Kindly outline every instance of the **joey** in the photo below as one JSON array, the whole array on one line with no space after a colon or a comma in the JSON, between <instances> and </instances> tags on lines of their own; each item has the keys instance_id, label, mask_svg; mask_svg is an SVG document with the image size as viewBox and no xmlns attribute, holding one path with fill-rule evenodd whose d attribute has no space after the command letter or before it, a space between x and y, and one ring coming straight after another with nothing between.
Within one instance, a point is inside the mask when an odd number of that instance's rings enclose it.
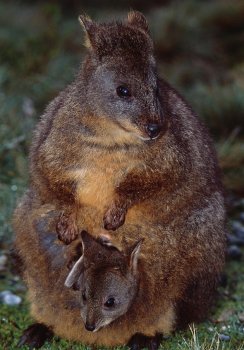
<instances>
[{"instance_id":1,"label":"joey","mask_svg":"<svg viewBox=\"0 0 244 350\"><path fill-rule=\"evenodd\" d=\"M81 234L82 250L82 254L73 266L65 281L65 286L79 291L80 295L81 314L86 330L95 332L108 325L119 317L125 314L136 297L138 289L139 276L137 266L141 244L141 240L127 249L127 252L121 252L113 246L107 241L96 240L86 232L84 230Z\"/></svg>"}]
</instances>

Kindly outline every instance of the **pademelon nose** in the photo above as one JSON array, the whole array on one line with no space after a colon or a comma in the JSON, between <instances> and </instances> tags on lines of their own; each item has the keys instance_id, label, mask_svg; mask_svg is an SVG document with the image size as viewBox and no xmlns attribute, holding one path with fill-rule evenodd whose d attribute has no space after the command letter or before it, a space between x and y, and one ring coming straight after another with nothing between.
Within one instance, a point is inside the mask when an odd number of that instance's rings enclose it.
<instances>
[{"instance_id":1,"label":"pademelon nose","mask_svg":"<svg viewBox=\"0 0 244 350\"><path fill-rule=\"evenodd\" d=\"M152 123L148 124L146 128L147 130L147 132L150 138L154 138L158 136L161 130L161 126L159 124L155 124Z\"/></svg>"},{"instance_id":2,"label":"pademelon nose","mask_svg":"<svg viewBox=\"0 0 244 350\"><path fill-rule=\"evenodd\" d=\"M91 331L91 332L95 330L95 325L90 324L86 323L85 326L86 330Z\"/></svg>"}]
</instances>

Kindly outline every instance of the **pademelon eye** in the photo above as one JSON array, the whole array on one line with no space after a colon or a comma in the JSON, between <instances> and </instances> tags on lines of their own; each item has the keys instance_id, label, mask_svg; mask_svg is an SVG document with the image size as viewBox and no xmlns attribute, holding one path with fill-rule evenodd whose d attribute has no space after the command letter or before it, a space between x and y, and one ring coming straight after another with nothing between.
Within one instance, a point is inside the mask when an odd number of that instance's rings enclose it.
<instances>
[{"instance_id":1,"label":"pademelon eye","mask_svg":"<svg viewBox=\"0 0 244 350\"><path fill-rule=\"evenodd\" d=\"M129 89L125 86L121 86L123 85L119 86L118 86L116 90L118 96L123 98L130 97L131 95L131 93Z\"/></svg>"},{"instance_id":2,"label":"pademelon eye","mask_svg":"<svg viewBox=\"0 0 244 350\"><path fill-rule=\"evenodd\" d=\"M113 307L115 303L115 299L113 297L109 297L111 298L108 298L106 302L105 301L104 306L108 307L109 308Z\"/></svg>"}]
</instances>

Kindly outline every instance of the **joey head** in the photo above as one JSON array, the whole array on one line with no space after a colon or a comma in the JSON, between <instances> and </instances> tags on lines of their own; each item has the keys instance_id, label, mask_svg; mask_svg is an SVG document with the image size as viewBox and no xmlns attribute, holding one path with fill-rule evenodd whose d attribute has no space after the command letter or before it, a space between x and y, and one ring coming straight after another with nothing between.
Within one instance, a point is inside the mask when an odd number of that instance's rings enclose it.
<instances>
[{"instance_id":1,"label":"joey head","mask_svg":"<svg viewBox=\"0 0 244 350\"><path fill-rule=\"evenodd\" d=\"M126 252L121 252L107 241L96 240L85 231L81 232L82 254L72 267L65 281L65 286L74 289L80 294L81 316L84 322L85 328L89 331L96 332L101 328L106 326L127 312L137 294L139 277L137 266L141 244L141 240L132 246L128 248Z\"/></svg>"}]
</instances>

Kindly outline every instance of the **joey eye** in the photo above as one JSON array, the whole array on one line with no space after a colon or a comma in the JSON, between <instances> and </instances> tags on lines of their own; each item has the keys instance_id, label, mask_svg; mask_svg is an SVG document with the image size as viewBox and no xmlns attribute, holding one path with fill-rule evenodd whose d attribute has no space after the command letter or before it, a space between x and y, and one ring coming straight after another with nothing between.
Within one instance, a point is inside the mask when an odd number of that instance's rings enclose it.
<instances>
[{"instance_id":1,"label":"joey eye","mask_svg":"<svg viewBox=\"0 0 244 350\"><path fill-rule=\"evenodd\" d=\"M120 85L122 86L117 87L116 91L118 96L123 98L130 97L131 95L131 93L129 89L125 86Z\"/></svg>"},{"instance_id":2,"label":"joey eye","mask_svg":"<svg viewBox=\"0 0 244 350\"><path fill-rule=\"evenodd\" d=\"M82 298L85 303L87 300L87 298L85 292L82 293Z\"/></svg>"},{"instance_id":3,"label":"joey eye","mask_svg":"<svg viewBox=\"0 0 244 350\"><path fill-rule=\"evenodd\" d=\"M108 299L107 300L104 304L104 306L108 307L109 308L113 307L115 303L115 299L112 297L111 297Z\"/></svg>"}]
</instances>

